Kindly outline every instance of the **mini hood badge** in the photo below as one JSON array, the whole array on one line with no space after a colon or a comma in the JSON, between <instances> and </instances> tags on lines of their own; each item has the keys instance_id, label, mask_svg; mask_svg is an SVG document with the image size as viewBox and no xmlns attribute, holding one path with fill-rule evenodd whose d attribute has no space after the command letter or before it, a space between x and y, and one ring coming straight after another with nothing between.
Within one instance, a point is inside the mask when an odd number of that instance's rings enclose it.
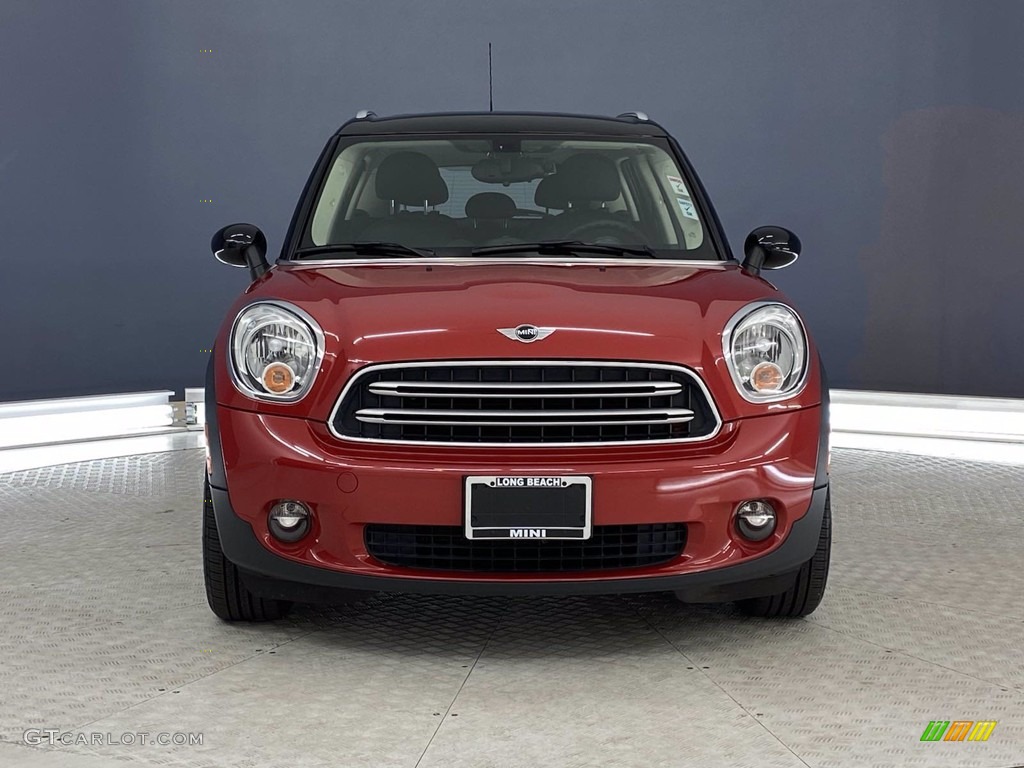
<instances>
[{"instance_id":1,"label":"mini hood badge","mask_svg":"<svg viewBox=\"0 0 1024 768\"><path fill-rule=\"evenodd\" d=\"M531 343L545 338L551 335L556 329L540 327L528 324L522 324L512 328L501 328L497 329L499 333L511 339L525 343Z\"/></svg>"}]
</instances>

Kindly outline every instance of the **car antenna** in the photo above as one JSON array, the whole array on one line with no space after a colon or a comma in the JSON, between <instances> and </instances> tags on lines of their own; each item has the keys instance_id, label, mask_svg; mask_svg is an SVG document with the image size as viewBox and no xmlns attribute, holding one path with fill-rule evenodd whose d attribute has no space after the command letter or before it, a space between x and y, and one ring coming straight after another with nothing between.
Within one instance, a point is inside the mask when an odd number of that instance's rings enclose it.
<instances>
[{"instance_id":1,"label":"car antenna","mask_svg":"<svg viewBox=\"0 0 1024 768\"><path fill-rule=\"evenodd\" d=\"M493 91L492 68L492 57L491 53L492 45L489 41L488 46L488 67L489 89L489 111L493 113Z\"/></svg>"}]
</instances>

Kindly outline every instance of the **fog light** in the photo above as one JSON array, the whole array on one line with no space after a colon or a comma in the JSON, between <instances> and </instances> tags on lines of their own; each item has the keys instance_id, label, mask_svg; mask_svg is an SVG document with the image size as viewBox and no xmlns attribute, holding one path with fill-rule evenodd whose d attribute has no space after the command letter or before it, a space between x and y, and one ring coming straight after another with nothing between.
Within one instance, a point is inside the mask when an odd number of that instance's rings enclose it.
<instances>
[{"instance_id":1,"label":"fog light","mask_svg":"<svg viewBox=\"0 0 1024 768\"><path fill-rule=\"evenodd\" d=\"M269 515L269 529L274 537L285 542L296 542L308 533L310 526L310 509L300 501L286 500L276 503L271 509Z\"/></svg>"},{"instance_id":2,"label":"fog light","mask_svg":"<svg viewBox=\"0 0 1024 768\"><path fill-rule=\"evenodd\" d=\"M752 541L761 541L767 538L774 532L776 525L776 514L772 505L765 501L755 500L745 502L739 505L736 512L737 527L742 536Z\"/></svg>"}]
</instances>

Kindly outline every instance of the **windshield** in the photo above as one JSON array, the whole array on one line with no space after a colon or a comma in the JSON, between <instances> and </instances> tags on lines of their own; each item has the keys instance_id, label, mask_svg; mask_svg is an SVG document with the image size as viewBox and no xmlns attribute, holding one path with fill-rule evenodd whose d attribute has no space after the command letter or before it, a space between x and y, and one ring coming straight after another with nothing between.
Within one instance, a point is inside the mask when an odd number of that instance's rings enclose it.
<instances>
[{"instance_id":1,"label":"windshield","mask_svg":"<svg viewBox=\"0 0 1024 768\"><path fill-rule=\"evenodd\" d=\"M331 258L371 253L365 248L332 255L328 246L367 243L389 244L383 253L393 253L395 245L427 250L436 255L460 256L498 247L503 255L531 254L528 245L555 241L603 246L582 255L607 258L616 246L633 247L637 252L670 259L718 259L683 174L664 141L493 135L356 140L341 147L323 181L304 240L306 255Z\"/></svg>"}]
</instances>

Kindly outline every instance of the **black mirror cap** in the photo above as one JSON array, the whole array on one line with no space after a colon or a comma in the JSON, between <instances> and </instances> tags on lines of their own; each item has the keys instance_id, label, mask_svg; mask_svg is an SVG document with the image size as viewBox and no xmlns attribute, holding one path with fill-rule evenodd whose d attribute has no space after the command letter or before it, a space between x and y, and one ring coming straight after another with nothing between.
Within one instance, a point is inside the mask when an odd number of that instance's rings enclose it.
<instances>
[{"instance_id":1,"label":"black mirror cap","mask_svg":"<svg viewBox=\"0 0 1024 768\"><path fill-rule=\"evenodd\" d=\"M781 269L795 262L800 254L802 246L799 238L788 229L774 226L763 226L755 229L749 234L744 243L745 258L743 264L744 270L752 274L759 274L762 269Z\"/></svg>"},{"instance_id":2,"label":"black mirror cap","mask_svg":"<svg viewBox=\"0 0 1024 768\"><path fill-rule=\"evenodd\" d=\"M257 226L245 223L237 223L221 228L211 239L211 248L216 259L225 264L236 267L248 267L254 280L270 269L266 260L267 246L266 237Z\"/></svg>"}]
</instances>

